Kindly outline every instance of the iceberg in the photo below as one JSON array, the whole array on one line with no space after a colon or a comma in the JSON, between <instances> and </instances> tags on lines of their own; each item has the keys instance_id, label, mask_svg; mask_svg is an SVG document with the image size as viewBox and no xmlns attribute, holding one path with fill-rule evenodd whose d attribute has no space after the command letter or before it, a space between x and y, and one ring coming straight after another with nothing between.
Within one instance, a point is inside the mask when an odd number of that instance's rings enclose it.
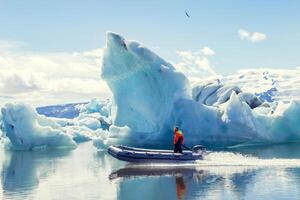
<instances>
[{"instance_id":1,"label":"iceberg","mask_svg":"<svg viewBox=\"0 0 300 200\"><path fill-rule=\"evenodd\" d=\"M38 109L39 115L35 109L25 103L6 104L1 110L0 126L3 137L9 138L12 148L19 150L29 150L39 148L75 148L78 143L92 140L97 148L102 149L111 144L121 144L139 146L172 147L173 127L178 125L185 135L187 145L193 145L201 143L216 146L223 146L244 144L263 143L269 144L300 141L300 101L296 98L288 100L284 99L284 95L297 95L297 89L285 90L287 86L281 87L282 78L265 72L241 72L237 75L224 77L213 80L203 80L191 84L185 75L177 71L174 66L147 48L135 41L130 41L115 33L108 32L101 68L101 77L107 83L113 94L113 99L105 101L94 99L87 103L69 104L58 106L53 106ZM257 88L256 83L260 81L264 88ZM262 73L262 81L257 77ZM293 78L294 83L298 82Z\"/></svg>"},{"instance_id":2,"label":"iceberg","mask_svg":"<svg viewBox=\"0 0 300 200\"><path fill-rule=\"evenodd\" d=\"M6 136L10 139L11 144L12 144L14 149L19 150L28 150L36 148L40 148L49 147L47 148L64 147L72 148L76 147L76 143L72 139L72 137L66 134L59 129L59 125L43 116L39 116L36 112L31 106L24 104L13 104L7 103L5 107L1 109L3 120L4 128L6 132Z\"/></svg>"},{"instance_id":3,"label":"iceberg","mask_svg":"<svg viewBox=\"0 0 300 200\"><path fill-rule=\"evenodd\" d=\"M175 67L136 41L129 41L115 33L108 32L106 46L104 53L101 76L107 83L113 93L113 103L111 109L112 124L119 127L128 126L131 132L125 136L132 138L131 143L147 143L159 145L171 144L172 129L175 125L180 127L185 132L187 144L205 143L218 145L223 144L258 143L273 143L294 141L300 139L300 132L297 128L300 121L300 104L296 101L290 101L284 108L260 98L259 94L255 95L247 90L245 92L239 86L224 79L206 83L202 83L190 86L188 79L182 74L176 71ZM273 81L270 86L276 87Z\"/></svg>"},{"instance_id":4,"label":"iceberg","mask_svg":"<svg viewBox=\"0 0 300 200\"><path fill-rule=\"evenodd\" d=\"M202 83L194 83L192 87L192 95L193 99L203 104L211 106L217 106L224 103L229 100L231 94L234 92L238 95L241 100L245 102L253 109L259 106L263 103L257 96L251 93L247 92L242 92L242 90L237 86L232 85L228 84L224 84L218 79L214 81L210 81Z\"/></svg>"},{"instance_id":5,"label":"iceberg","mask_svg":"<svg viewBox=\"0 0 300 200\"><path fill-rule=\"evenodd\" d=\"M29 105L22 103L8 103L1 109L2 117L1 123L3 127L1 128L4 132L3 137L8 138L12 149L17 150L29 150L49 148L75 148L78 143L88 141L98 137L104 138L107 133L106 131L110 125L110 119L102 115L97 111L93 112L89 109L91 104L86 104L85 106L81 106L81 111L78 117L73 119L49 117L38 114L36 110ZM97 100L93 100L90 102L94 102ZM106 103L105 106L109 106Z\"/></svg>"},{"instance_id":6,"label":"iceberg","mask_svg":"<svg viewBox=\"0 0 300 200\"><path fill-rule=\"evenodd\" d=\"M173 66L151 51L135 41L128 41L116 33L109 32L107 35L107 44L104 52L101 77L106 81L113 93L114 104L111 111L113 124L117 126L127 126L137 132L152 133L161 130L164 126L172 109L172 106L176 99L189 95L190 90L187 78L181 73L177 72Z\"/></svg>"}]
</instances>

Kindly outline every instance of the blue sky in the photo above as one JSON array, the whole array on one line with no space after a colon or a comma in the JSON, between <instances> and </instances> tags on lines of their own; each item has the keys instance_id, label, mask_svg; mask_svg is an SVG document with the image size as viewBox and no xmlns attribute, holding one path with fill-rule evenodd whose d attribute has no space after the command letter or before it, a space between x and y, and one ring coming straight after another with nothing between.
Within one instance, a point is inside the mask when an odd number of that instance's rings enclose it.
<instances>
[{"instance_id":1,"label":"blue sky","mask_svg":"<svg viewBox=\"0 0 300 200\"><path fill-rule=\"evenodd\" d=\"M25 62L28 66L32 61L23 61L25 55L29 55L37 60L46 60L48 64L58 60L63 56L74 60L61 62L71 66L73 62L86 64L90 67L100 63L96 62L83 63L84 58L74 58L70 55L65 56L67 52L89 52L103 47L105 43L105 31L111 31L118 32L126 38L137 40L151 48L164 58L175 63L181 62L182 57L177 52L198 52L205 47L214 51L214 56L201 56L203 61L218 74L231 74L240 69L261 67L290 69L300 66L300 59L299 55L300 49L300 1L266 0L239 1L227 0L197 1L184 0L144 1L139 0L123 1L110 0L106 1L92 0L80 1L72 0L64 1L60 0L42 1L33 0L23 1L12 0L8 1L0 0L0 54L1 46L15 46L8 51L13 52L13 56L2 60L20 60L10 66L15 66ZM256 33L262 34L264 38L253 42L253 36ZM245 31L249 35L242 40L238 30ZM36 85L24 85L24 80L20 80L20 84L28 89L32 89ZM185 16L185 9L190 14L190 18ZM39 63L35 63L35 68L39 68ZM57 70L58 62L53 70ZM97 80L98 75L92 78ZM1 53L7 55L7 51ZM46 70L52 70L47 66ZM46 75L49 71L43 71ZM94 68L93 74L97 73Z\"/></svg>"},{"instance_id":2,"label":"blue sky","mask_svg":"<svg viewBox=\"0 0 300 200\"><path fill-rule=\"evenodd\" d=\"M175 1L113 1L63 1L59 0L45 1L27 1L0 1L0 39L23 41L27 48L33 51L79 51L93 49L104 46L105 32L109 30L120 33L126 37L140 41L153 48L164 57L171 60L177 59L175 52L179 50L197 50L204 46L212 48L217 54L212 61L215 72L224 74L231 73L241 68L258 67L290 68L300 65L300 58L298 54L300 47L300 1L232 1L228 0L220 1ZM254 44L250 42L239 40L237 31L242 28L253 32L255 31L264 33L268 36L265 41ZM184 14L186 9L192 17L187 19Z\"/></svg>"}]
</instances>

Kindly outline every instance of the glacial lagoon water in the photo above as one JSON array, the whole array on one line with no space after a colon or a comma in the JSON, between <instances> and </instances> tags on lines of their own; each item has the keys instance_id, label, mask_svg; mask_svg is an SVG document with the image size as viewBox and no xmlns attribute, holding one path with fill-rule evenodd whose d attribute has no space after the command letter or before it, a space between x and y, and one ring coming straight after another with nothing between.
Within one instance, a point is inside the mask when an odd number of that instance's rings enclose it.
<instances>
[{"instance_id":1,"label":"glacial lagoon water","mask_svg":"<svg viewBox=\"0 0 300 200\"><path fill-rule=\"evenodd\" d=\"M45 200L50 199L58 200L63 199L122 199L126 200L175 199L275 199L300 199L300 144L243 147L209 154L206 160L196 163L176 165L163 164L157 165L132 165L116 160L103 151L99 151L89 142L78 145L78 149L70 150L44 150L23 152L0 150L0 164L1 176L0 199L41 199Z\"/></svg>"}]
</instances>

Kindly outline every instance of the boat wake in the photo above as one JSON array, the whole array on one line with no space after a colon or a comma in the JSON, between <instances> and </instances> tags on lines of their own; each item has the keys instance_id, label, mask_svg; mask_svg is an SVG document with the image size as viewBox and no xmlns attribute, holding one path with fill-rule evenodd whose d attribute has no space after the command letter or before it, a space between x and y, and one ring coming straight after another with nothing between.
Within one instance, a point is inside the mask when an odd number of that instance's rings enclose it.
<instances>
[{"instance_id":1,"label":"boat wake","mask_svg":"<svg viewBox=\"0 0 300 200\"><path fill-rule=\"evenodd\" d=\"M197 161L197 166L206 167L224 167L228 166L255 167L277 167L296 168L300 167L300 159L285 159L277 158L267 159L263 159L256 157L248 155L244 155L239 153L225 152L212 152L204 156L204 160Z\"/></svg>"}]
</instances>

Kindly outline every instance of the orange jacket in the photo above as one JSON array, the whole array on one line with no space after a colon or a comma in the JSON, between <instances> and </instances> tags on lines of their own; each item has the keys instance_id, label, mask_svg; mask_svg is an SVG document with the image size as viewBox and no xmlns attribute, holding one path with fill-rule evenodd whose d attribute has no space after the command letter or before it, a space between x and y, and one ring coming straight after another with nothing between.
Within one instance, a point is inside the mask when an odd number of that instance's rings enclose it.
<instances>
[{"instance_id":1,"label":"orange jacket","mask_svg":"<svg viewBox=\"0 0 300 200\"><path fill-rule=\"evenodd\" d=\"M181 144L185 143L184 142L184 137L183 133L179 130L175 131L174 132L174 143L175 145L178 141L180 137L181 139Z\"/></svg>"}]
</instances>

